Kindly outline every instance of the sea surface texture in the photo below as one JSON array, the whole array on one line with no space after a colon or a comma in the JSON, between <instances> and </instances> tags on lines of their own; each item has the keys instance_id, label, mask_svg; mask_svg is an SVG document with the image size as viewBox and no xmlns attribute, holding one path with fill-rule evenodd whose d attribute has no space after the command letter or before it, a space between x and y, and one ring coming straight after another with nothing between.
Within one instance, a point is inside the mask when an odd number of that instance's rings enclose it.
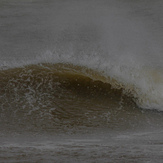
<instances>
[{"instance_id":1,"label":"sea surface texture","mask_svg":"<svg viewBox=\"0 0 163 163\"><path fill-rule=\"evenodd\" d=\"M163 0L128 0L0 0L0 162L22 162L93 163L163 163Z\"/></svg>"}]
</instances>

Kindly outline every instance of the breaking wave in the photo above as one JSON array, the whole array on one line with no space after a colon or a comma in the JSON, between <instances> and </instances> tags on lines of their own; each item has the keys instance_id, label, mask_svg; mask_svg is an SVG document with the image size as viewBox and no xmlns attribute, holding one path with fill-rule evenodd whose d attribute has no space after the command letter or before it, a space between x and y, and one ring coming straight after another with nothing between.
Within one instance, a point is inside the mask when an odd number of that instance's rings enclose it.
<instances>
[{"instance_id":1,"label":"breaking wave","mask_svg":"<svg viewBox=\"0 0 163 163\"><path fill-rule=\"evenodd\" d=\"M83 82L87 85L87 80L90 80L94 82L99 82L103 84L110 85L111 89L115 89L117 91L121 91L125 95L132 98L135 103L140 107L148 109L153 109L162 110L163 106L162 100L163 96L162 92L163 88L162 84L163 82L163 77L161 71L162 70L149 68L134 69L130 67L125 66L113 65L110 66L111 68L103 70L104 69L90 68L86 66L82 66L81 64L77 65L70 63L34 63L36 64L31 64L24 66L25 65L18 66L15 68L1 68L0 75L1 78L0 81L2 85L6 85L9 81L13 80L17 83L16 85L25 85L29 84L30 85L34 83L37 87L41 87L42 81L45 82L45 79L47 85L50 83L51 77L50 75L57 77L61 75L63 79L58 82L64 81L64 78L68 78L69 80L73 80L77 78L82 78ZM22 83L19 83L20 79ZM107 88L106 91L110 91Z\"/></svg>"},{"instance_id":2,"label":"breaking wave","mask_svg":"<svg viewBox=\"0 0 163 163\"><path fill-rule=\"evenodd\" d=\"M148 109L156 110L157 109L161 110L160 97L156 98L155 93L156 90L152 87L148 90L142 88L147 85L138 85L139 82L127 82L122 78L113 78L113 76L107 76L105 72L99 71L83 66L65 63L49 64L51 63L39 63L37 64L33 64L12 68L1 69L0 74L0 95L1 117L1 123L5 129L12 126L12 129L18 125L19 127L25 125L27 129L30 125L37 128L39 127L47 129L59 126L72 126L76 125L81 126L109 126L114 127L118 125L124 126L136 124L137 125L147 117L153 119L156 113L151 115ZM154 71L147 74L151 75L153 82L160 83L162 79ZM148 108L145 114L143 114L144 110L143 108ZM136 79L142 81L141 77Z\"/></svg>"}]
</instances>

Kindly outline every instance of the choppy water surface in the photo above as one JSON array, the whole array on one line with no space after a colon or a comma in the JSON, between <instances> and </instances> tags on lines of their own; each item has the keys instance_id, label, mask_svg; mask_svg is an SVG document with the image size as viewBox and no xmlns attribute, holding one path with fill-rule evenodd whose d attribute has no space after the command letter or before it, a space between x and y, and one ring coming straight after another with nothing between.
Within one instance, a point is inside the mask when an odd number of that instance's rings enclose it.
<instances>
[{"instance_id":1,"label":"choppy water surface","mask_svg":"<svg viewBox=\"0 0 163 163\"><path fill-rule=\"evenodd\" d=\"M118 1L106 0L99 1L95 0L81 1L67 0L69 1L37 0L30 1L22 0L2 1L0 3L0 99L0 162L117 162L162 162L163 158L163 78L162 56L163 52L162 44L163 40L162 1Z\"/></svg>"}]
</instances>

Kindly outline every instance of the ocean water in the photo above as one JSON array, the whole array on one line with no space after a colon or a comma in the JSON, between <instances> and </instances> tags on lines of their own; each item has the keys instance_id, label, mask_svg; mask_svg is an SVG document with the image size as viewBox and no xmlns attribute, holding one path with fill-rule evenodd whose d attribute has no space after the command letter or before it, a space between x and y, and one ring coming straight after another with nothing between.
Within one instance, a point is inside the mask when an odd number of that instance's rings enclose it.
<instances>
[{"instance_id":1,"label":"ocean water","mask_svg":"<svg viewBox=\"0 0 163 163\"><path fill-rule=\"evenodd\" d=\"M143 1L137 0L44 0L0 0L0 162L93 162L117 162L162 163L163 159L163 45L162 47L163 39L163 2L160 0L145 0Z\"/></svg>"}]
</instances>

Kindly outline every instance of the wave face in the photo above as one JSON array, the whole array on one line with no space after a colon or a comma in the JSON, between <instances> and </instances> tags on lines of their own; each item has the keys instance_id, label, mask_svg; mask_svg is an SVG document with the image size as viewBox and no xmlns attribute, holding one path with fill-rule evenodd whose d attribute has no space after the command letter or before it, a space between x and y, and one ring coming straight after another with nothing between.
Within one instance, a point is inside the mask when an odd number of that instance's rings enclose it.
<instances>
[{"instance_id":1,"label":"wave face","mask_svg":"<svg viewBox=\"0 0 163 163\"><path fill-rule=\"evenodd\" d=\"M24 127L28 128L45 128L43 129L58 128L68 126L78 126L95 127L100 126L119 127L119 125L123 128L127 126L140 126L140 123L144 123L146 118L151 124L156 117L159 122L161 117L157 112L146 111L139 108L139 101L145 103L144 99L147 100L143 96L139 97L139 89L131 83L126 84L114 78L107 76L102 73L86 67L71 65L73 64L65 64L61 63L55 64L45 63L47 64L35 64L1 70L0 73L0 91L1 121L3 128L10 128L12 125L12 129Z\"/></svg>"}]
</instances>

